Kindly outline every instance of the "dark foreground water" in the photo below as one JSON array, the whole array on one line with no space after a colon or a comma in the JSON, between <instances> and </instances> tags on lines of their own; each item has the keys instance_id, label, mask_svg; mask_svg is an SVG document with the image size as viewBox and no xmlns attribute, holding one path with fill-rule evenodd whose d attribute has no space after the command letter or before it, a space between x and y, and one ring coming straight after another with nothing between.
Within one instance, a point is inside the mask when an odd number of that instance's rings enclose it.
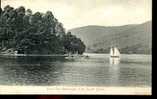
<instances>
[{"instance_id":1,"label":"dark foreground water","mask_svg":"<svg viewBox=\"0 0 157 99\"><path fill-rule=\"evenodd\" d=\"M104 54L88 54L90 58L80 58L72 60L70 59L65 59L64 57L60 56L27 56L21 56L17 57L13 56L0 56L0 85L53 85L72 85L93 86L134 86L132 87L139 86L151 86L151 55L122 55L122 57L119 64L115 65L110 63L108 56Z\"/></svg>"}]
</instances>

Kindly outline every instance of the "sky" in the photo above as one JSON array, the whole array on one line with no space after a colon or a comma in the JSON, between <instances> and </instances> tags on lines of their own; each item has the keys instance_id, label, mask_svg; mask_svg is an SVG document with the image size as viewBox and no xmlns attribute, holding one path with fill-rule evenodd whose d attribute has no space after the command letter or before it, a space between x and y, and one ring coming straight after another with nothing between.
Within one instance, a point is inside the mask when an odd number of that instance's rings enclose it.
<instances>
[{"instance_id":1,"label":"sky","mask_svg":"<svg viewBox=\"0 0 157 99\"><path fill-rule=\"evenodd\" d=\"M69 29L90 25L110 26L119 26L129 24L138 24L143 23L147 21L152 20L152 0L1 0L2 2L1 6L4 8L4 6L8 5L12 6L16 8L20 6L24 6L26 9L30 9L34 12L38 11L44 13L47 11L52 11L52 12L57 19L62 23L67 30Z\"/></svg>"}]
</instances>

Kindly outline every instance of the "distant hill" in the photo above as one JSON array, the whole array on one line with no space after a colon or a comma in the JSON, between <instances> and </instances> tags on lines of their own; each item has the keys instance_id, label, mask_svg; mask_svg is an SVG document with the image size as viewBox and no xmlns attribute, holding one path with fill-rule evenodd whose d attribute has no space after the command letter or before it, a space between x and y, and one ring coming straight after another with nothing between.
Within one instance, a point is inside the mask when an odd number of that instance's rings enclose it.
<instances>
[{"instance_id":1,"label":"distant hill","mask_svg":"<svg viewBox=\"0 0 157 99\"><path fill-rule=\"evenodd\" d=\"M150 54L151 52L152 31L152 23L153 22L149 21L142 24L135 24L120 26L112 26L108 27L102 26L97 26L91 25L93 26L88 26L76 28L69 30L73 34L82 39L87 47L87 52L107 53L109 52L109 49L111 45L117 45L121 52L124 53L131 53L146 54Z\"/></svg>"}]
</instances>

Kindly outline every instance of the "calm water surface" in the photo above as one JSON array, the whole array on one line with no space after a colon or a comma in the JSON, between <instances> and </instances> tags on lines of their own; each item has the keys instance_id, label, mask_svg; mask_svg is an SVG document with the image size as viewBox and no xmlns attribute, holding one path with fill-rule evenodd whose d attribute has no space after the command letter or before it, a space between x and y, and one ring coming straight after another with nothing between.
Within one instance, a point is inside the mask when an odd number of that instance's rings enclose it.
<instances>
[{"instance_id":1,"label":"calm water surface","mask_svg":"<svg viewBox=\"0 0 157 99\"><path fill-rule=\"evenodd\" d=\"M89 86L151 86L151 55L122 55L122 57L119 64L115 65L111 64L109 60L108 55L104 54L88 54L90 58L80 58L72 60L70 59L65 59L65 58L61 56L55 57L57 56L22 56L18 57L12 56L0 56L0 85L53 85L73 85L78 86L76 85Z\"/></svg>"}]
</instances>

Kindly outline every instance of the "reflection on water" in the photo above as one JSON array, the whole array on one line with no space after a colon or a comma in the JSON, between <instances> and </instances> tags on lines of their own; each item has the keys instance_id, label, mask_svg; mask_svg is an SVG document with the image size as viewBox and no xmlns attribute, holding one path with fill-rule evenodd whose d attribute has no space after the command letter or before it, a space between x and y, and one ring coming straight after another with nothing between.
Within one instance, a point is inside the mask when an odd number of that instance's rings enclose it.
<instances>
[{"instance_id":1,"label":"reflection on water","mask_svg":"<svg viewBox=\"0 0 157 99\"><path fill-rule=\"evenodd\" d=\"M132 58L132 56L124 56L126 57L121 59L121 63L119 60L110 59L105 55L89 55L89 58L82 58L78 59L68 60L61 56L40 56L19 57L9 56L0 56L0 84L3 85L74 85L95 86L151 86L151 63L150 59L146 56L140 56L140 59L138 55L136 57ZM109 64L112 63L114 64Z\"/></svg>"},{"instance_id":2,"label":"reflection on water","mask_svg":"<svg viewBox=\"0 0 157 99\"><path fill-rule=\"evenodd\" d=\"M51 80L51 83L55 82L55 78L58 76L55 74L57 71L57 69L60 69L61 71L62 67L60 65L56 66L52 66L55 64L56 65L64 59L65 58L60 57L5 57L3 61L3 68L1 67L3 70L2 69L3 77L4 81L2 81L3 83L1 84L16 84L25 85L29 84L34 85L42 85L49 84L49 80ZM7 58L7 60L5 59Z\"/></svg>"},{"instance_id":3,"label":"reflection on water","mask_svg":"<svg viewBox=\"0 0 157 99\"><path fill-rule=\"evenodd\" d=\"M111 78L110 83L114 83L114 85L118 85L119 83L119 67L118 66L114 66L111 68L109 68L109 73L112 73L112 75L110 75L110 80Z\"/></svg>"},{"instance_id":4,"label":"reflection on water","mask_svg":"<svg viewBox=\"0 0 157 99\"><path fill-rule=\"evenodd\" d=\"M110 60L110 64L114 65L118 65L120 62L120 58L115 58L111 57L109 58Z\"/></svg>"}]
</instances>

